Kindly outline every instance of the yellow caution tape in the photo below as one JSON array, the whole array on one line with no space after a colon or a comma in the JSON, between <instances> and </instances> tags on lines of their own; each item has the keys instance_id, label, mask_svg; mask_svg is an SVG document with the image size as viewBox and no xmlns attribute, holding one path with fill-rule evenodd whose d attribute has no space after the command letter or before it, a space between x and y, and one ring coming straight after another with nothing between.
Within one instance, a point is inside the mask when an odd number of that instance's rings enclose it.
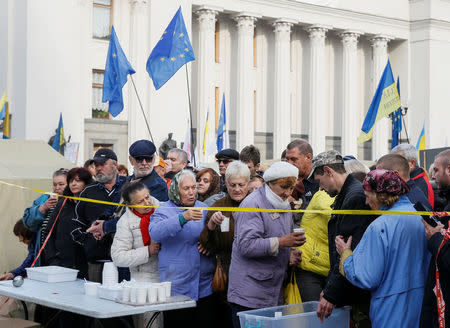
<instances>
[{"instance_id":1,"label":"yellow caution tape","mask_svg":"<svg viewBox=\"0 0 450 328\"><path fill-rule=\"evenodd\" d=\"M217 211L228 212L253 212L276 213L305 213L324 214L363 215L400 215L398 214L407 215L436 215L440 217L446 216L450 216L450 212L437 212L415 211L394 211L372 210L309 210L305 209L291 210L257 208L229 207L195 207L195 210ZM60 195L52 192L44 191L39 189L22 186L6 182L0 180L0 184L1 184L25 190L35 191L42 194L46 194L52 196L56 196L75 200L108 205L135 208L168 208L189 209L193 209L193 207L178 207L156 206L132 205L128 205L124 204L79 197Z\"/></svg>"}]
</instances>

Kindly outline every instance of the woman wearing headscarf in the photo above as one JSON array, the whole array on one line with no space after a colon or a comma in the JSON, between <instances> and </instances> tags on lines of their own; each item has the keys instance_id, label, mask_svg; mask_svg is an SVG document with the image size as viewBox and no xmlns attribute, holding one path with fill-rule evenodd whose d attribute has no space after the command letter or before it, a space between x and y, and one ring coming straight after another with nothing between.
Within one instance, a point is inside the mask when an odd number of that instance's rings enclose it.
<instances>
[{"instance_id":1,"label":"woman wearing headscarf","mask_svg":"<svg viewBox=\"0 0 450 328\"><path fill-rule=\"evenodd\" d=\"M182 326L197 327L212 327L214 316L211 285L215 267L212 258L201 254L198 250L198 243L200 234L203 229L206 213L200 210L196 210L195 207L204 207L205 204L197 200L197 189L195 176L190 170L181 170L172 180L169 192L169 201L162 203L152 216L153 221L149 227L150 239L161 244L161 249L158 255L160 281L172 281L172 294L179 294L188 296L197 301L197 306L194 308L164 312L164 327L178 327ZM187 210L179 207L192 207Z\"/></svg>"},{"instance_id":2,"label":"woman wearing headscarf","mask_svg":"<svg viewBox=\"0 0 450 328\"><path fill-rule=\"evenodd\" d=\"M196 174L196 178L198 191L198 200L203 202L210 197L219 193L220 191L220 178L218 174L214 170L210 168L206 168L201 170Z\"/></svg>"},{"instance_id":3,"label":"woman wearing headscarf","mask_svg":"<svg viewBox=\"0 0 450 328\"><path fill-rule=\"evenodd\" d=\"M354 251L350 250L351 236L346 242L341 235L336 237L336 248L341 257L339 270L354 286L371 291L370 317L373 328L384 327L419 327L420 313L430 256L427 250L427 242L425 237L423 224L419 215L408 215L397 214L393 215L381 215L370 224ZM416 211L405 194L410 190L407 184L396 172L385 170L374 170L369 172L363 182L366 197L366 203L374 210L397 211Z\"/></svg>"},{"instance_id":4,"label":"woman wearing headscarf","mask_svg":"<svg viewBox=\"0 0 450 328\"><path fill-rule=\"evenodd\" d=\"M282 293L282 283L289 264L296 265L300 262L300 252L290 248L301 245L305 242L304 233L293 233L293 224L292 213L286 212L256 212L237 212L233 214L235 224L231 263L229 273L228 299L232 310L233 327L240 328L240 323L235 313L242 311L279 305ZM265 185L252 193L241 202L240 207L262 209L291 209L288 198L291 194L297 182L298 168L286 162L276 162L264 174Z\"/></svg>"},{"instance_id":5,"label":"woman wearing headscarf","mask_svg":"<svg viewBox=\"0 0 450 328\"><path fill-rule=\"evenodd\" d=\"M222 268L225 277L228 277L228 273L231 260L232 247L235 227L233 213L228 211L208 211L205 222L205 226L200 236L200 243L206 251L216 256L218 266ZM240 161L234 161L228 165L225 175L225 184L227 188L227 195L213 203L211 207L239 207L240 204L247 195L248 191L248 184L250 180L250 171L247 165ZM231 309L226 301L227 289L226 283L227 279L224 279L225 285L223 290L217 291L218 299L218 308L216 322L216 327L229 327L232 325L231 320ZM228 221L228 229L223 231L221 225L225 219Z\"/></svg>"}]
</instances>

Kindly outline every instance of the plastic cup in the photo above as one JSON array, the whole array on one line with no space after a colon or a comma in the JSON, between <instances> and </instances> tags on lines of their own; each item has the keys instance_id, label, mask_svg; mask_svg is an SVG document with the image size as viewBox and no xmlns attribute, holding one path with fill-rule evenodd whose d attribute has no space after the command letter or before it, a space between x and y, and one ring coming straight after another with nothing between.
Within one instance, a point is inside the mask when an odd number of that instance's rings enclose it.
<instances>
[{"instance_id":1,"label":"plastic cup","mask_svg":"<svg viewBox=\"0 0 450 328\"><path fill-rule=\"evenodd\" d=\"M130 302L133 303L137 303L137 296L139 287L137 286L133 286L131 287L130 296Z\"/></svg>"},{"instance_id":2,"label":"plastic cup","mask_svg":"<svg viewBox=\"0 0 450 328\"><path fill-rule=\"evenodd\" d=\"M305 229L303 228L294 228L293 231L295 233L303 233L303 234L305 233Z\"/></svg>"},{"instance_id":3,"label":"plastic cup","mask_svg":"<svg viewBox=\"0 0 450 328\"><path fill-rule=\"evenodd\" d=\"M221 232L229 232L230 220L228 217L224 217L224 218L220 226L221 228Z\"/></svg>"},{"instance_id":4,"label":"plastic cup","mask_svg":"<svg viewBox=\"0 0 450 328\"><path fill-rule=\"evenodd\" d=\"M130 302L131 290L131 286L123 286L122 297L122 301L125 302Z\"/></svg>"},{"instance_id":5,"label":"plastic cup","mask_svg":"<svg viewBox=\"0 0 450 328\"><path fill-rule=\"evenodd\" d=\"M149 303L156 303L158 300L158 287L154 285L150 285L152 286L147 287L147 295Z\"/></svg>"},{"instance_id":6,"label":"plastic cup","mask_svg":"<svg viewBox=\"0 0 450 328\"><path fill-rule=\"evenodd\" d=\"M157 287L158 289L157 293L158 297L158 302L166 302L167 298L166 293L166 286L162 284L161 284Z\"/></svg>"},{"instance_id":7,"label":"plastic cup","mask_svg":"<svg viewBox=\"0 0 450 328\"><path fill-rule=\"evenodd\" d=\"M169 298L171 297L171 282L162 282L161 284L165 286L166 293L166 297Z\"/></svg>"},{"instance_id":8,"label":"plastic cup","mask_svg":"<svg viewBox=\"0 0 450 328\"><path fill-rule=\"evenodd\" d=\"M143 286L139 286L137 289L137 304L145 304L147 299L147 287Z\"/></svg>"},{"instance_id":9,"label":"plastic cup","mask_svg":"<svg viewBox=\"0 0 450 328\"><path fill-rule=\"evenodd\" d=\"M100 287L100 283L94 282L85 282L85 294L88 295L93 296L97 296L97 289L99 285Z\"/></svg>"}]
</instances>

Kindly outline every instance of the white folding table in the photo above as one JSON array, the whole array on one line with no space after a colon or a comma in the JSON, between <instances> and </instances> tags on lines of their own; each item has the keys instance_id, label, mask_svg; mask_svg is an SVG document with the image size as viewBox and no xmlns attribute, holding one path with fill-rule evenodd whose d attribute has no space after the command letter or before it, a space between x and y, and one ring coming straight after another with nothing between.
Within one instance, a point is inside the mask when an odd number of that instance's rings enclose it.
<instances>
[{"instance_id":1,"label":"white folding table","mask_svg":"<svg viewBox=\"0 0 450 328\"><path fill-rule=\"evenodd\" d=\"M178 295L168 298L168 302L159 304L136 306L121 304L113 301L102 299L84 294L84 281L79 279L71 282L49 283L26 279L21 287L14 287L11 281L0 281L0 294L9 297L42 305L48 307L79 314L99 319L118 317L140 314L153 311L164 311L194 307L197 305L195 301L186 296Z\"/></svg>"}]
</instances>

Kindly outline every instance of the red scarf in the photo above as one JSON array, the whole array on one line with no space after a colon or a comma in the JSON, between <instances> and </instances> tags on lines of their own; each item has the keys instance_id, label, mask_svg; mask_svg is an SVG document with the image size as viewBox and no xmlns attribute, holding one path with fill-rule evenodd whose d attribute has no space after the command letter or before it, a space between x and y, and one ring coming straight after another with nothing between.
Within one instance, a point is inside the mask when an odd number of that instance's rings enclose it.
<instances>
[{"instance_id":1,"label":"red scarf","mask_svg":"<svg viewBox=\"0 0 450 328\"><path fill-rule=\"evenodd\" d=\"M151 241L149 233L149 229L150 217L153 213L154 212L154 208L152 208L150 212L146 214L142 214L138 212L134 209L132 209L132 212L137 216L141 218L140 223L140 228L142 236L144 246L145 246L149 245Z\"/></svg>"}]
</instances>

